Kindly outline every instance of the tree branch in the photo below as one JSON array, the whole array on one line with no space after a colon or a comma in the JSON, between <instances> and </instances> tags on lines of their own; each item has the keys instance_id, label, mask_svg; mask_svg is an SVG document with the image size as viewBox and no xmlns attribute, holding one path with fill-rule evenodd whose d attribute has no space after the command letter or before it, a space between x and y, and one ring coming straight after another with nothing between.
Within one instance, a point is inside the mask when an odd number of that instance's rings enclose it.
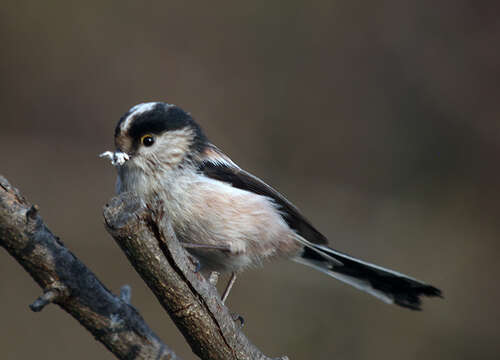
<instances>
[{"instance_id":1,"label":"tree branch","mask_svg":"<svg viewBox=\"0 0 500 360\"><path fill-rule=\"evenodd\" d=\"M113 295L83 263L79 261L45 225L38 213L38 207L27 202L17 190L11 186L5 178L0 175L0 243L24 268L43 289L43 294L29 306L34 311L41 311L48 303L56 303L76 319L115 355L121 359L178 359L175 354L151 331L138 312L130 304L130 287L123 286L120 297ZM149 209L141 205L140 199L127 194L111 200L110 204L105 207L104 214L107 228L183 334L195 353L203 359L246 359L271 360L249 342L233 319L227 308L223 305L215 288L198 273L196 262L180 245L164 212L161 204L152 204Z\"/></svg>"},{"instance_id":2,"label":"tree branch","mask_svg":"<svg viewBox=\"0 0 500 360\"><path fill-rule=\"evenodd\" d=\"M148 204L148 208L142 205L140 200L129 194L124 194L119 197L113 198L103 211L107 229L125 253L131 263L156 296L182 333L195 353L203 359L247 359L270 360L245 337L227 309L222 303L216 289L197 272L197 264L182 247L177 239L161 203Z\"/></svg>"},{"instance_id":3,"label":"tree branch","mask_svg":"<svg viewBox=\"0 0 500 360\"><path fill-rule=\"evenodd\" d=\"M130 305L130 289L126 287L122 288L122 297L117 297L110 292L82 262L78 260L46 226L39 215L37 206L29 204L21 195L18 190L12 187L4 177L0 176L0 243L24 268L45 292L30 306L33 311L40 311L49 303L54 302L76 319L115 355L121 359L179 359L152 331L134 307Z\"/></svg>"}]
</instances>

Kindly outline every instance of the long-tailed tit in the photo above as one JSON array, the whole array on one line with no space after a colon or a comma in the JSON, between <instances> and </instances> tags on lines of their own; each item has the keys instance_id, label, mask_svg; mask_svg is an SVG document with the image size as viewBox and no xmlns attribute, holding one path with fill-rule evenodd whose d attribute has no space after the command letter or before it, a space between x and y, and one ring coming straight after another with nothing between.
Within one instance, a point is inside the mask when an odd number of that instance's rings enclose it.
<instances>
[{"instance_id":1,"label":"long-tailed tit","mask_svg":"<svg viewBox=\"0 0 500 360\"><path fill-rule=\"evenodd\" d=\"M268 260L286 258L311 267L368 293L386 302L412 309L420 309L421 296L441 296L440 290L408 276L355 258L328 247L327 240L300 212L296 207L277 191L258 178L243 170L214 145L210 143L200 127L189 114L176 106L160 102L152 102L135 105L119 120L115 130L115 152L107 152L102 155L110 158L118 170L117 193L133 192L146 201L159 199L163 202L174 230L181 242L187 245L188 251L196 257L205 271L232 272L234 281L236 272L262 264Z\"/></svg>"}]
</instances>

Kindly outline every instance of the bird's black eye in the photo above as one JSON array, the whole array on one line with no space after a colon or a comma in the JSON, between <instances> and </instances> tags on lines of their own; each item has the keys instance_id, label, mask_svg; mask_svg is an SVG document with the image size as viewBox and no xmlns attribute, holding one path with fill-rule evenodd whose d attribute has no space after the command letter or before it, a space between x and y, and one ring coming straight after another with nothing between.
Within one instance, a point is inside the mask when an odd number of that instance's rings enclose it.
<instances>
[{"instance_id":1,"label":"bird's black eye","mask_svg":"<svg viewBox=\"0 0 500 360\"><path fill-rule=\"evenodd\" d=\"M145 135L141 137L141 142L144 146L149 147L153 145L155 141L154 137L152 135L148 134Z\"/></svg>"}]
</instances>

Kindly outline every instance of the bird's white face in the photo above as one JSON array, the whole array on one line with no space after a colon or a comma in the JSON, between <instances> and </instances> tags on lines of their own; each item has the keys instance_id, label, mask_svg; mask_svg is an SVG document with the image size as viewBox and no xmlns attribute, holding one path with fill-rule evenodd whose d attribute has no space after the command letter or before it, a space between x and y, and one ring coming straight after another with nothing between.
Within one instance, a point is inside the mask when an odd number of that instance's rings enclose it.
<instances>
[{"instance_id":1,"label":"bird's white face","mask_svg":"<svg viewBox=\"0 0 500 360\"><path fill-rule=\"evenodd\" d=\"M178 166L190 154L194 153L206 144L206 139L199 127L188 114L176 106L158 102L151 102L134 106L121 118L115 130L115 152L107 152L101 155L110 158L114 166L134 166L149 172L159 168L166 170Z\"/></svg>"},{"instance_id":2,"label":"bird's white face","mask_svg":"<svg viewBox=\"0 0 500 360\"><path fill-rule=\"evenodd\" d=\"M184 161L186 156L189 152L194 136L193 131L189 128L183 128L183 129L167 131L157 135L153 134L147 134L142 136L140 141L130 157L130 160L125 163L126 166L135 166L146 172L151 173L159 171L168 171L176 168Z\"/></svg>"},{"instance_id":3,"label":"bird's white face","mask_svg":"<svg viewBox=\"0 0 500 360\"><path fill-rule=\"evenodd\" d=\"M134 182L141 183L146 182L150 183L168 175L168 173L179 168L182 163L190 160L200 149L204 147L207 141L201 130L187 113L173 105L155 102L137 105L130 109L120 120L115 130L115 138L116 152L104 152L101 156L110 158L112 164L118 168L119 176L122 180L122 185L131 191L135 187Z\"/></svg>"}]
</instances>

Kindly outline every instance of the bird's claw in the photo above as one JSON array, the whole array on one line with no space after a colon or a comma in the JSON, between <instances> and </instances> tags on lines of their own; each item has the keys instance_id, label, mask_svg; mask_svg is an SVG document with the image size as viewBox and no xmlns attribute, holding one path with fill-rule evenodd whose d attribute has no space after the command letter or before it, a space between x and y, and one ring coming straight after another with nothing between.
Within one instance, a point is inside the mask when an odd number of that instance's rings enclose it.
<instances>
[{"instance_id":1,"label":"bird's claw","mask_svg":"<svg viewBox=\"0 0 500 360\"><path fill-rule=\"evenodd\" d=\"M232 316L233 321L238 322L240 323L239 328L240 331L244 326L245 322L245 320L240 314L236 313L231 313L231 318Z\"/></svg>"}]
</instances>

